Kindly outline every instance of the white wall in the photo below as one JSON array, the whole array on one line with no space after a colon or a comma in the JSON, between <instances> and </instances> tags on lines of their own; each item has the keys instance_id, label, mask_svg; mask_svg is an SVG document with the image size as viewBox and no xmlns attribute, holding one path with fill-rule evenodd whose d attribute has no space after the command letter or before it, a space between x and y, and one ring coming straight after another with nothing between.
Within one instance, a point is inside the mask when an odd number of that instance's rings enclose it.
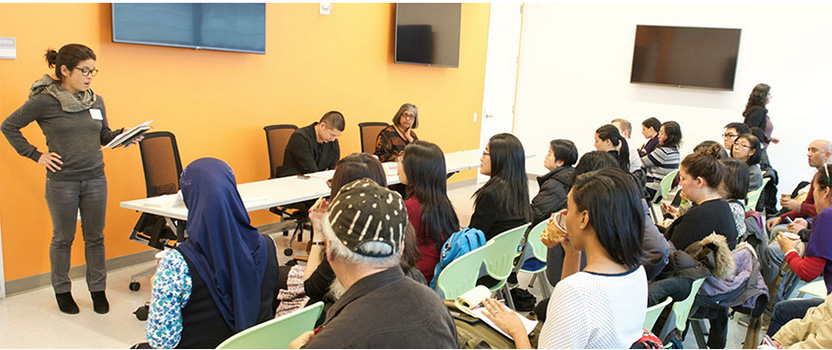
<instances>
[{"instance_id":1,"label":"white wall","mask_svg":"<svg viewBox=\"0 0 832 350\"><path fill-rule=\"evenodd\" d=\"M653 115L662 121L675 120L681 124L683 133L682 155L690 153L694 146L705 139L721 142L722 126L733 121L742 121L742 113L751 89L761 81L772 86L769 114L775 127L773 136L781 138L780 144L769 146L769 154L773 165L781 174L780 189L790 191L799 181L809 179L813 173L806 161L806 149L812 138L832 139L830 84L832 80L832 4L754 3L619 3L612 4L594 3L576 4L570 3L526 4L521 46L514 133L522 140L527 150L545 154L549 139L564 138L574 140L581 154L593 149L594 130L616 117L626 117L634 126L633 142L640 145L645 141L640 134L640 122ZM636 24L736 28L742 29L734 92L629 83ZM532 160L543 171L541 159Z\"/></svg>"}]
</instances>

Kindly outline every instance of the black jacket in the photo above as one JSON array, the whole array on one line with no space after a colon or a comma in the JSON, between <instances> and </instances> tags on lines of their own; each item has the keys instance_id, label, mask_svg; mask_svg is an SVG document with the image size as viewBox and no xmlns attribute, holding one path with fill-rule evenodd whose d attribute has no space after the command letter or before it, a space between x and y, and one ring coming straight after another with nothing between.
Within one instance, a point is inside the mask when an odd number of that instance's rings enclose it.
<instances>
[{"instance_id":1,"label":"black jacket","mask_svg":"<svg viewBox=\"0 0 832 350\"><path fill-rule=\"evenodd\" d=\"M337 139L331 142L323 143L318 143L314 127L319 123L316 122L308 126L299 129L291 135L286 147L284 154L284 162L277 172L277 177L281 177L300 174L307 174L334 168L340 157L340 147Z\"/></svg>"},{"instance_id":2,"label":"black jacket","mask_svg":"<svg viewBox=\"0 0 832 350\"><path fill-rule=\"evenodd\" d=\"M549 218L553 212L566 208L567 204L567 194L572 185L572 176L574 172L574 168L570 166L560 167L552 171L545 175L536 177L540 188L539 192L532 201L533 220L531 226L532 227Z\"/></svg>"}]
</instances>

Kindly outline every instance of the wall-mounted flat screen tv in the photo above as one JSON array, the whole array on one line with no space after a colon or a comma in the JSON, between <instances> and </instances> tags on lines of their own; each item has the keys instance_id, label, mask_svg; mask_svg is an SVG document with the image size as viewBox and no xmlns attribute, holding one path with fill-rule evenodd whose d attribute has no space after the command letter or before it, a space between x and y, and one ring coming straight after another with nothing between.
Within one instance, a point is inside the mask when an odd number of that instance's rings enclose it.
<instances>
[{"instance_id":1,"label":"wall-mounted flat screen tv","mask_svg":"<svg viewBox=\"0 0 832 350\"><path fill-rule=\"evenodd\" d=\"M459 67L460 28L461 18L461 4L437 3L399 3L396 8L395 63L404 63L421 64L434 66Z\"/></svg>"},{"instance_id":2,"label":"wall-mounted flat screen tv","mask_svg":"<svg viewBox=\"0 0 832 350\"><path fill-rule=\"evenodd\" d=\"M631 83L644 83L663 84L684 87L698 87L725 90L733 90L739 49L741 29L685 27L637 25L631 73Z\"/></svg>"},{"instance_id":3,"label":"wall-mounted flat screen tv","mask_svg":"<svg viewBox=\"0 0 832 350\"><path fill-rule=\"evenodd\" d=\"M265 54L265 4L229 3L113 3L112 8L113 42L189 48Z\"/></svg>"}]
</instances>

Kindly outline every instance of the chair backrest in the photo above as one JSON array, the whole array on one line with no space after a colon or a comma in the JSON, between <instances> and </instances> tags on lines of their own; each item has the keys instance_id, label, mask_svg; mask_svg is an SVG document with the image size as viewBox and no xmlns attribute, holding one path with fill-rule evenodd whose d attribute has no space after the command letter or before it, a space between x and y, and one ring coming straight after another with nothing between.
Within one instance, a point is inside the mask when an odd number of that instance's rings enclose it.
<instances>
[{"instance_id":1,"label":"chair backrest","mask_svg":"<svg viewBox=\"0 0 832 350\"><path fill-rule=\"evenodd\" d=\"M285 149L290 137L298 128L297 126L288 124L281 124L279 125L272 125L264 127L266 135L268 152L270 165L270 178L275 178L279 167L283 165Z\"/></svg>"},{"instance_id":2,"label":"chair backrest","mask_svg":"<svg viewBox=\"0 0 832 350\"><path fill-rule=\"evenodd\" d=\"M530 223L527 223L515 228L507 230L488 241L492 242L487 250L486 258L484 263L489 276L500 282L490 288L493 291L502 287L510 274L514 265L514 261L518 248L520 242Z\"/></svg>"},{"instance_id":3,"label":"chair backrest","mask_svg":"<svg viewBox=\"0 0 832 350\"><path fill-rule=\"evenodd\" d=\"M526 241L528 245L532 250L532 256L536 259L544 263L547 261L548 247L545 246L540 238L540 236L548 224L548 220L544 220L532 228L527 237Z\"/></svg>"},{"instance_id":4,"label":"chair backrest","mask_svg":"<svg viewBox=\"0 0 832 350\"><path fill-rule=\"evenodd\" d=\"M284 315L251 327L238 333L222 342L216 349L287 349L290 343L304 332L313 330L316 322L322 313L324 303L320 301L287 315Z\"/></svg>"},{"instance_id":5,"label":"chair backrest","mask_svg":"<svg viewBox=\"0 0 832 350\"><path fill-rule=\"evenodd\" d=\"M689 296L683 300L674 302L672 310L675 315L675 321L677 330L683 332L686 327L689 315L699 289L705 280L705 277L692 281L691 290Z\"/></svg>"},{"instance_id":6,"label":"chair backrest","mask_svg":"<svg viewBox=\"0 0 832 350\"><path fill-rule=\"evenodd\" d=\"M679 171L678 169L672 171L663 177L660 183L660 188L661 198L666 198L672 186L673 181L677 175Z\"/></svg>"},{"instance_id":7,"label":"chair backrest","mask_svg":"<svg viewBox=\"0 0 832 350\"><path fill-rule=\"evenodd\" d=\"M469 252L462 256L454 260L443 269L437 278L436 286L436 290L444 299L454 299L466 292L476 287L476 282L480 268L486 257L486 250L492 243L486 243L485 245Z\"/></svg>"},{"instance_id":8,"label":"chair backrest","mask_svg":"<svg viewBox=\"0 0 832 350\"><path fill-rule=\"evenodd\" d=\"M175 194L179 189L179 178L182 171L182 166L174 133L162 131L144 133L144 138L139 144L146 185L147 196L152 197L165 194Z\"/></svg>"},{"instance_id":9,"label":"chair backrest","mask_svg":"<svg viewBox=\"0 0 832 350\"><path fill-rule=\"evenodd\" d=\"M389 124L382 122L365 122L359 124L361 143L361 152L369 154L374 154L375 148L377 137L380 131L389 126Z\"/></svg>"},{"instance_id":10,"label":"chair backrest","mask_svg":"<svg viewBox=\"0 0 832 350\"><path fill-rule=\"evenodd\" d=\"M751 191L747 194L745 209L747 211L752 211L756 210L757 204L762 193L767 184L772 178L767 177L763 179L761 186L757 190Z\"/></svg>"},{"instance_id":11,"label":"chair backrest","mask_svg":"<svg viewBox=\"0 0 832 350\"><path fill-rule=\"evenodd\" d=\"M665 300L657 304L647 308L645 319L643 326L644 329L651 330L655 324L665 307L673 301L672 297L668 296Z\"/></svg>"}]
</instances>

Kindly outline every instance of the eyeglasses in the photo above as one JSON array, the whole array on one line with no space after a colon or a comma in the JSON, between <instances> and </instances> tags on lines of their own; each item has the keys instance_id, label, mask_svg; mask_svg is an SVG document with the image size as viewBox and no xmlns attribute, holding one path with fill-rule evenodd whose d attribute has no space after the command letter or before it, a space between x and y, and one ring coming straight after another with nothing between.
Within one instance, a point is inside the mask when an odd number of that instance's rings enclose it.
<instances>
[{"instance_id":1,"label":"eyeglasses","mask_svg":"<svg viewBox=\"0 0 832 350\"><path fill-rule=\"evenodd\" d=\"M724 133L726 134L722 134L723 139L736 138L740 135L728 133Z\"/></svg>"},{"instance_id":2,"label":"eyeglasses","mask_svg":"<svg viewBox=\"0 0 832 350\"><path fill-rule=\"evenodd\" d=\"M750 149L753 148L749 145L738 143L734 143L733 147L735 148L740 147L747 148L745 149Z\"/></svg>"},{"instance_id":3,"label":"eyeglasses","mask_svg":"<svg viewBox=\"0 0 832 350\"><path fill-rule=\"evenodd\" d=\"M415 114L407 113L403 113L401 116L408 119L414 119L416 118Z\"/></svg>"},{"instance_id":4,"label":"eyeglasses","mask_svg":"<svg viewBox=\"0 0 832 350\"><path fill-rule=\"evenodd\" d=\"M74 69L80 70L83 76L90 76L95 77L99 71L98 69L79 68L77 67Z\"/></svg>"},{"instance_id":5,"label":"eyeglasses","mask_svg":"<svg viewBox=\"0 0 832 350\"><path fill-rule=\"evenodd\" d=\"M482 153L482 156L490 156L490 152L489 154L488 152L484 150Z\"/></svg>"}]
</instances>

